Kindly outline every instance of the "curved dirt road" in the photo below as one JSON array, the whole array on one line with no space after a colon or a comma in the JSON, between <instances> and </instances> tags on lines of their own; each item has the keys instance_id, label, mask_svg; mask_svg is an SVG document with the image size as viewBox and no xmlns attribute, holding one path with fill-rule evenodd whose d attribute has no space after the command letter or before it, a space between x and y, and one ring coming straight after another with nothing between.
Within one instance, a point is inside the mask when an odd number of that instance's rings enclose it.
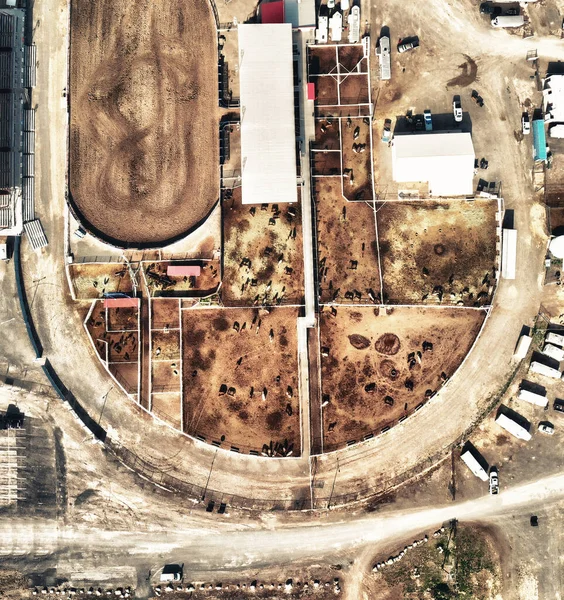
<instances>
[{"instance_id":1,"label":"curved dirt road","mask_svg":"<svg viewBox=\"0 0 564 600\"><path fill-rule=\"evenodd\" d=\"M302 499L307 502L310 497L310 470L308 462L302 459L277 460L243 456L221 451L188 439L162 425L157 424L115 389L111 390L104 407L104 394L112 386L109 378L85 341L74 343L82 326L75 306L68 300L63 273L63 227L65 147L64 136L52 136L53 128L65 129L65 113L60 107L60 91L65 85L65 50L60 31L66 28L64 19L60 27L50 32L46 27L37 31L36 40L43 67L38 70L38 141L41 150L38 178L42 194L50 203L41 210L50 241L50 247L40 256L27 252L26 267L30 297L34 297L32 310L47 356L63 380L94 417L98 416L111 435L159 468L203 487L208 482L209 489L259 499ZM500 282L492 313L474 351L445 388L417 414L384 435L358 446L326 456L318 461L314 479L324 488L315 490L318 497L329 497L333 482L335 502L340 494L382 489L390 478L405 472L426 458L442 451L475 420L512 371L511 358L522 324L530 324L538 309L541 296L541 271L546 245L541 208L530 200L531 184L528 173L529 155L515 147L512 130L499 119L492 119L492 135L507 143L506 178L503 189L507 208L513 209L515 226L519 231L517 280ZM503 94L506 85L503 61L523 60L528 48L538 48L557 57L561 42L553 39L524 40L508 37L507 44L491 43L492 32L467 23L461 33L455 20L444 26L450 28L461 53L477 45L487 54L488 64L499 73L499 89L489 93ZM36 10L49 12L51 4L58 5L60 0L48 0ZM448 3L436 0L427 9L438 11ZM36 280L42 277L53 285L33 286L31 276ZM50 16L38 14L47 23Z\"/></svg>"}]
</instances>

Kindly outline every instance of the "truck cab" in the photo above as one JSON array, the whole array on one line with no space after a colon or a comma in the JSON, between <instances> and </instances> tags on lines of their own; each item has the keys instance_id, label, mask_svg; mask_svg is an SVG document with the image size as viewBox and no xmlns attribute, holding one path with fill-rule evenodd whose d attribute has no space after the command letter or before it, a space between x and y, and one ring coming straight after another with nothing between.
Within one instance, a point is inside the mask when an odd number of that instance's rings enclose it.
<instances>
[{"instance_id":1,"label":"truck cab","mask_svg":"<svg viewBox=\"0 0 564 600\"><path fill-rule=\"evenodd\" d=\"M160 577L160 582L166 582L181 581L183 576L183 565L177 564L166 564L163 568Z\"/></svg>"}]
</instances>

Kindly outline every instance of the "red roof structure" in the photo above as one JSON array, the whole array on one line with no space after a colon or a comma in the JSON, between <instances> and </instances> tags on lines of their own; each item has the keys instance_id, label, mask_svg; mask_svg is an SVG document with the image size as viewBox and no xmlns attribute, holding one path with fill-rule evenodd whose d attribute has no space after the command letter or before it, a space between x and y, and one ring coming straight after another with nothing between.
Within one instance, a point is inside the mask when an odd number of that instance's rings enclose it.
<instances>
[{"instance_id":1,"label":"red roof structure","mask_svg":"<svg viewBox=\"0 0 564 600\"><path fill-rule=\"evenodd\" d=\"M284 23L284 0L280 0L272 2L262 2L260 6L261 24L273 24Z\"/></svg>"},{"instance_id":2,"label":"red roof structure","mask_svg":"<svg viewBox=\"0 0 564 600\"><path fill-rule=\"evenodd\" d=\"M315 85L314 83L308 83L307 86L307 99L310 100L315 100L316 98Z\"/></svg>"},{"instance_id":3,"label":"red roof structure","mask_svg":"<svg viewBox=\"0 0 564 600\"><path fill-rule=\"evenodd\" d=\"M119 298L108 298L104 299L104 309L113 308L138 308L138 298L121 297Z\"/></svg>"},{"instance_id":4,"label":"red roof structure","mask_svg":"<svg viewBox=\"0 0 564 600\"><path fill-rule=\"evenodd\" d=\"M196 265L168 265L167 270L167 276L200 276L201 271L201 267Z\"/></svg>"}]
</instances>

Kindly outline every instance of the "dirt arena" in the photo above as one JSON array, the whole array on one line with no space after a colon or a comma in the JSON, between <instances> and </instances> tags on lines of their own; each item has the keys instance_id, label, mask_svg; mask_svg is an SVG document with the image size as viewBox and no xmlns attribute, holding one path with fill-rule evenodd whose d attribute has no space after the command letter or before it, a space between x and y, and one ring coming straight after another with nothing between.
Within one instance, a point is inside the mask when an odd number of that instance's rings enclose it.
<instances>
[{"instance_id":1,"label":"dirt arena","mask_svg":"<svg viewBox=\"0 0 564 600\"><path fill-rule=\"evenodd\" d=\"M181 235L205 218L218 198L219 187L218 162L217 40L214 20L207 0L149 1L71 0L71 60L70 190L74 204L94 232L119 245L143 246L166 241Z\"/></svg>"},{"instance_id":2,"label":"dirt arena","mask_svg":"<svg viewBox=\"0 0 564 600\"><path fill-rule=\"evenodd\" d=\"M392 309L352 307L348 308L338 307L336 317L327 309L321 314L322 394L328 403L323 410L325 449L329 451L341 447L351 440L360 441L366 436L392 426L416 410L453 375L471 347L485 316L483 311L465 309L399 308Z\"/></svg>"}]
</instances>

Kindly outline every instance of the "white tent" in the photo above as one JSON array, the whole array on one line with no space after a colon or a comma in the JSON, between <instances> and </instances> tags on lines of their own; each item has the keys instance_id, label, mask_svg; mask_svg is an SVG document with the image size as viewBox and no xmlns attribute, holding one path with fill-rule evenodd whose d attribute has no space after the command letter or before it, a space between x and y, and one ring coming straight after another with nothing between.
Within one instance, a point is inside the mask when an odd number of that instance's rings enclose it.
<instances>
[{"instance_id":1,"label":"white tent","mask_svg":"<svg viewBox=\"0 0 564 600\"><path fill-rule=\"evenodd\" d=\"M277 203L296 202L297 196L296 140L295 135L292 40L292 27L290 23L278 24L242 24L238 26L240 95L241 99L241 140L242 204Z\"/></svg>"},{"instance_id":2,"label":"white tent","mask_svg":"<svg viewBox=\"0 0 564 600\"><path fill-rule=\"evenodd\" d=\"M465 132L433 133L400 134L394 137L392 148L393 172L393 179L397 182L428 182L430 195L447 197L454 196L467 196L473 193L473 183L475 154L470 133Z\"/></svg>"}]
</instances>

